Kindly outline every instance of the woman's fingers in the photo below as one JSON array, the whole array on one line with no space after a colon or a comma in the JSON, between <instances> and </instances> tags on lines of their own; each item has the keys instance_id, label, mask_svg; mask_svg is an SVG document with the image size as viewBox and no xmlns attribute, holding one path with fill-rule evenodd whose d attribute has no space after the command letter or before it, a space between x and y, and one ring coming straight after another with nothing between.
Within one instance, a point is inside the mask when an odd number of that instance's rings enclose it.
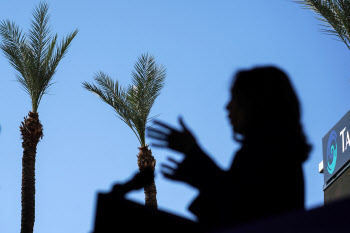
<instances>
[{"instance_id":1,"label":"woman's fingers","mask_svg":"<svg viewBox=\"0 0 350 233\"><path fill-rule=\"evenodd\" d=\"M161 141L168 141L168 136L166 135L162 135L149 133L146 135L150 138Z\"/></svg>"},{"instance_id":2,"label":"woman's fingers","mask_svg":"<svg viewBox=\"0 0 350 233\"><path fill-rule=\"evenodd\" d=\"M168 148L179 152L186 153L192 149L196 144L194 137L188 129L183 120L180 116L179 121L182 129L179 131L164 123L155 120L154 123L157 128L150 127L147 131L147 136L157 141L153 146L163 148Z\"/></svg>"},{"instance_id":3,"label":"woman's fingers","mask_svg":"<svg viewBox=\"0 0 350 233\"><path fill-rule=\"evenodd\" d=\"M180 176L179 178L178 169L181 163L177 161L171 157L167 157L168 164L161 164L161 172L163 176L169 179L174 180L180 181L181 180Z\"/></svg>"},{"instance_id":4,"label":"woman's fingers","mask_svg":"<svg viewBox=\"0 0 350 233\"><path fill-rule=\"evenodd\" d=\"M167 157L167 160L174 164L174 165L178 166L180 163L171 157Z\"/></svg>"},{"instance_id":5,"label":"woman's fingers","mask_svg":"<svg viewBox=\"0 0 350 233\"><path fill-rule=\"evenodd\" d=\"M164 169L172 172L172 173L176 171L176 169L171 166L164 164L162 164L161 167L162 171L164 171Z\"/></svg>"},{"instance_id":6,"label":"woman's fingers","mask_svg":"<svg viewBox=\"0 0 350 233\"><path fill-rule=\"evenodd\" d=\"M153 123L157 125L167 129L171 131L179 131L174 128L164 123L157 120L154 120Z\"/></svg>"},{"instance_id":7,"label":"woman's fingers","mask_svg":"<svg viewBox=\"0 0 350 233\"><path fill-rule=\"evenodd\" d=\"M184 131L189 132L189 131L183 120L182 116L179 117L179 122L182 127L184 130Z\"/></svg>"},{"instance_id":8,"label":"woman's fingers","mask_svg":"<svg viewBox=\"0 0 350 233\"><path fill-rule=\"evenodd\" d=\"M168 148L168 144L166 143L161 144L155 143L151 143L151 147L166 148Z\"/></svg>"},{"instance_id":9,"label":"woman's fingers","mask_svg":"<svg viewBox=\"0 0 350 233\"><path fill-rule=\"evenodd\" d=\"M168 172L161 171L162 175L167 178L173 180L178 180L176 176L172 174L166 173Z\"/></svg>"},{"instance_id":10,"label":"woman's fingers","mask_svg":"<svg viewBox=\"0 0 350 233\"><path fill-rule=\"evenodd\" d=\"M164 130L160 130L152 127L150 127L147 129L147 133L150 134L166 135L170 134L170 132L164 132Z\"/></svg>"}]
</instances>

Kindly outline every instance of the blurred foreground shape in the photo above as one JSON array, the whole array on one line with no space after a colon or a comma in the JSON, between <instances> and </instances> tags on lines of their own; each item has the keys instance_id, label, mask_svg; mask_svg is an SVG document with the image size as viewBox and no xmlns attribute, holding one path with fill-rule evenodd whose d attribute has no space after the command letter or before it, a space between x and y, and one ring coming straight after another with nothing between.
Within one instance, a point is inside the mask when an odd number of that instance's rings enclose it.
<instances>
[{"instance_id":1,"label":"blurred foreground shape","mask_svg":"<svg viewBox=\"0 0 350 233\"><path fill-rule=\"evenodd\" d=\"M161 232L172 233L182 233L189 232L194 233L199 232L197 224L192 221L169 213L142 205L125 199L121 196L114 195L112 193L99 193L95 220L95 224L93 233L120 232L146 232L150 231L153 233Z\"/></svg>"},{"instance_id":2,"label":"blurred foreground shape","mask_svg":"<svg viewBox=\"0 0 350 233\"><path fill-rule=\"evenodd\" d=\"M204 229L200 229L198 225L194 222L172 214L163 211L152 209L125 199L121 196L112 195L112 193L99 193L96 212L94 229L93 233L122 232L146 232L150 231L153 233L182 233L189 232L194 233L207 231ZM264 232L272 233L283 232L290 233L294 232L303 233L320 233L324 232L341 233L349 232L349 221L350 199L345 199L308 211L300 210L262 220L232 228L220 229L210 232L223 233Z\"/></svg>"}]
</instances>

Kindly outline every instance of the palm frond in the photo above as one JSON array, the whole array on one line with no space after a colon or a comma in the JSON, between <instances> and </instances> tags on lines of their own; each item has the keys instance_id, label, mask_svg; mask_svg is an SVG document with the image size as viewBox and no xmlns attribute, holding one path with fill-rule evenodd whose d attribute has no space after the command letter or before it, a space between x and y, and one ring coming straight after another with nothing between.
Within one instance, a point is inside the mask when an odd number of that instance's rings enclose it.
<instances>
[{"instance_id":1,"label":"palm frond","mask_svg":"<svg viewBox=\"0 0 350 233\"><path fill-rule=\"evenodd\" d=\"M156 64L154 57L148 54L142 54L134 66L134 70L132 73L132 86L128 90L128 99L130 103L131 108L138 114L137 122L134 122L137 124L137 128L141 138L144 140L145 137L146 126L151 109L155 101L164 85L164 80L166 75L166 71L164 67ZM143 140L143 145L145 143Z\"/></svg>"},{"instance_id":2,"label":"palm frond","mask_svg":"<svg viewBox=\"0 0 350 233\"><path fill-rule=\"evenodd\" d=\"M325 28L323 32L330 35L337 36L341 41L345 43L350 50L350 0L304 0L295 2L302 4L305 8L310 9L316 13L320 17L316 17L324 24L322 24Z\"/></svg>"},{"instance_id":3,"label":"palm frond","mask_svg":"<svg viewBox=\"0 0 350 233\"><path fill-rule=\"evenodd\" d=\"M40 72L40 67L43 63L44 56L48 46L49 46L51 39L50 31L51 31L49 24L50 19L50 15L48 14L49 6L41 1L32 13L33 17L31 21L31 28L29 31L28 36L30 40L29 44L35 56L35 66L33 67L37 73L38 72ZM39 73L35 75L40 75Z\"/></svg>"},{"instance_id":4,"label":"palm frond","mask_svg":"<svg viewBox=\"0 0 350 233\"><path fill-rule=\"evenodd\" d=\"M97 85L88 83L89 82L83 82L83 87L88 90L96 94L101 100L109 105L113 108L116 113L118 118L120 119L130 127L137 137L141 144L141 140L138 135L135 126L133 122L133 118L135 114L132 113L127 101L126 91L119 85L118 81L113 80L106 74L100 71L94 75L94 79Z\"/></svg>"},{"instance_id":5,"label":"palm frond","mask_svg":"<svg viewBox=\"0 0 350 233\"><path fill-rule=\"evenodd\" d=\"M133 131L137 137L142 147L145 145L145 135L146 125L150 120L149 115L156 98L158 97L163 86L166 75L166 69L161 65L157 65L153 56L147 54L143 54L138 59L134 66L134 70L132 73L132 85L129 85L127 89L122 88L117 81L115 82L107 75L102 72L97 73L94 78L97 85L84 82L83 85L86 89L98 95L101 99L103 101L111 106L115 111L120 119L128 125Z\"/></svg>"},{"instance_id":6,"label":"palm frond","mask_svg":"<svg viewBox=\"0 0 350 233\"><path fill-rule=\"evenodd\" d=\"M3 42L0 46L1 50L4 52L5 56L18 73L19 80L22 80L24 89L28 92L28 88L27 83L25 80L27 77L25 62L25 58L22 53L23 47L26 47L26 36L18 26L13 22L7 20L1 22L0 27L0 34L2 38L2 42Z\"/></svg>"},{"instance_id":7,"label":"palm frond","mask_svg":"<svg viewBox=\"0 0 350 233\"><path fill-rule=\"evenodd\" d=\"M76 30L63 39L61 43L57 46L57 35L51 36L51 29L49 25L50 19L50 15L48 14L49 8L48 3L40 2L34 10L33 13L33 17L28 35L24 34L15 23L8 21L9 20L1 22L0 27L0 33L2 40L1 48L11 64L15 69L17 71L16 76L17 81L21 84L22 88L30 95L32 103L32 111L36 113L43 95L47 94L49 87L53 84L52 81L54 74L59 63L68 51L69 46L76 35L78 31Z\"/></svg>"}]
</instances>

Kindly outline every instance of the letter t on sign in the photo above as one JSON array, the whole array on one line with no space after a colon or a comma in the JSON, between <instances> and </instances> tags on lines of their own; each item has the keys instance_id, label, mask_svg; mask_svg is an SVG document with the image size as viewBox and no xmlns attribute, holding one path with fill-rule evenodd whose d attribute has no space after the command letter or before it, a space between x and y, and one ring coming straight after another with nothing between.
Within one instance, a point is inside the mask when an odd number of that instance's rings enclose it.
<instances>
[{"instance_id":1,"label":"letter t on sign","mask_svg":"<svg viewBox=\"0 0 350 233\"><path fill-rule=\"evenodd\" d=\"M345 143L344 140L344 131L346 130L346 126L340 133L340 134L342 137L342 152L344 153L345 148L344 150Z\"/></svg>"}]
</instances>

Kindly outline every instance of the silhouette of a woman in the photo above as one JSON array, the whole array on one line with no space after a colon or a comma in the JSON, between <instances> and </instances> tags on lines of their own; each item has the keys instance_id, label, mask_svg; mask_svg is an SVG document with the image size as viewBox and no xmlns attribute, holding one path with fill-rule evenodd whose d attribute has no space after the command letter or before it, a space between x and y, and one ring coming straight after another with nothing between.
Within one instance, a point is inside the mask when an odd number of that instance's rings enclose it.
<instances>
[{"instance_id":1,"label":"silhouette of a woman","mask_svg":"<svg viewBox=\"0 0 350 233\"><path fill-rule=\"evenodd\" d=\"M234 139L241 143L241 148L236 154L229 170L223 171L202 151L193 135L185 125L180 117L179 122L182 128L178 130L164 123L156 121L156 127L148 130L148 136L154 140L154 146L168 148L185 154L184 160L180 163L169 156L167 164L163 164L161 172L166 178L187 183L200 190L200 194L191 205L189 209L198 217L198 222L207 227L217 227L237 225L241 223L279 214L291 210L304 208L304 184L302 168L302 164L308 157L311 147L306 141L300 120L300 109L298 99L286 74L278 68L272 67L260 67L241 71L236 74L231 90L231 99L226 107L230 121L233 127Z\"/></svg>"}]
</instances>

